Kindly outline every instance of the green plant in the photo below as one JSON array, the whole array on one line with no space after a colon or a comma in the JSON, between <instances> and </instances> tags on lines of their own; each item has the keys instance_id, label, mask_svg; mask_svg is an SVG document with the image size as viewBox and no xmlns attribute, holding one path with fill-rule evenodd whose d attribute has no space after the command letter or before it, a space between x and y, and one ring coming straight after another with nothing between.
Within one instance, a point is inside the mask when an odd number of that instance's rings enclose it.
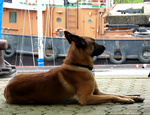
<instances>
[{"instance_id":1,"label":"green plant","mask_svg":"<svg viewBox=\"0 0 150 115\"><path fill-rule=\"evenodd\" d=\"M114 0L115 2L116 4L116 2L121 3L142 3L144 1L142 0Z\"/></svg>"}]
</instances>

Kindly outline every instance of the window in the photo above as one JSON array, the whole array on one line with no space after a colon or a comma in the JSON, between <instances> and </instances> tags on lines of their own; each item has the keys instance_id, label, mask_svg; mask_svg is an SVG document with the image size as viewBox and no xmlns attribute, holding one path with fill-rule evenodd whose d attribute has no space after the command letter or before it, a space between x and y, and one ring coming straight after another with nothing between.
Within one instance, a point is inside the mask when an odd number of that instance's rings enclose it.
<instances>
[{"instance_id":1,"label":"window","mask_svg":"<svg viewBox=\"0 0 150 115\"><path fill-rule=\"evenodd\" d=\"M9 23L16 23L17 21L17 12L9 12Z\"/></svg>"}]
</instances>

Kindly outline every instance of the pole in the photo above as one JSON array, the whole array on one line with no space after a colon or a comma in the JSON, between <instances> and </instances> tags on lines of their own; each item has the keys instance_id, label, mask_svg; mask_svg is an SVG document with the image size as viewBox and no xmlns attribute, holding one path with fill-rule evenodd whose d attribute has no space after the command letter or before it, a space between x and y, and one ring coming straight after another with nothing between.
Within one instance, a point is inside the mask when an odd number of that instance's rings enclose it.
<instances>
[{"instance_id":1,"label":"pole","mask_svg":"<svg viewBox=\"0 0 150 115\"><path fill-rule=\"evenodd\" d=\"M2 23L3 11L3 0L0 0L0 38L1 40L1 35Z\"/></svg>"},{"instance_id":2,"label":"pole","mask_svg":"<svg viewBox=\"0 0 150 115\"><path fill-rule=\"evenodd\" d=\"M37 9L38 7L37 11L37 15L38 19L37 17L38 32L38 66L44 66L44 60L43 45L43 30L42 15L42 6L41 1L43 0L37 0Z\"/></svg>"}]
</instances>

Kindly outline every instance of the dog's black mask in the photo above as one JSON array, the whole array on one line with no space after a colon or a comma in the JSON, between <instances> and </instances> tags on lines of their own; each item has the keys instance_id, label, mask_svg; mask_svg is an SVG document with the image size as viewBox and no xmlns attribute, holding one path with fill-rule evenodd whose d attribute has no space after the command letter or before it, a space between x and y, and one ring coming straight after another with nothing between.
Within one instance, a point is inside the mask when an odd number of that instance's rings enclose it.
<instances>
[{"instance_id":1,"label":"dog's black mask","mask_svg":"<svg viewBox=\"0 0 150 115\"><path fill-rule=\"evenodd\" d=\"M104 52L105 48L103 45L100 45L94 42L93 46L94 44L94 50L91 56L94 57L92 56L97 56L102 54Z\"/></svg>"}]
</instances>

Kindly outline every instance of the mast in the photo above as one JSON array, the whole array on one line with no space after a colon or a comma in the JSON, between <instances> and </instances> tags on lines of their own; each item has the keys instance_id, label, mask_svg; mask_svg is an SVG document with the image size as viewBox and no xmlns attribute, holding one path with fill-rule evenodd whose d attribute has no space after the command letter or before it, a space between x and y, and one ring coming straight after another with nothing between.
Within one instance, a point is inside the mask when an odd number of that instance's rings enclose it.
<instances>
[{"instance_id":1,"label":"mast","mask_svg":"<svg viewBox=\"0 0 150 115\"><path fill-rule=\"evenodd\" d=\"M37 0L37 9L38 7L37 11L37 15L38 19L37 17L38 31L38 66L44 66L44 59L43 44L43 27L42 23L43 25L42 20L42 3L41 5L42 0Z\"/></svg>"}]
</instances>

